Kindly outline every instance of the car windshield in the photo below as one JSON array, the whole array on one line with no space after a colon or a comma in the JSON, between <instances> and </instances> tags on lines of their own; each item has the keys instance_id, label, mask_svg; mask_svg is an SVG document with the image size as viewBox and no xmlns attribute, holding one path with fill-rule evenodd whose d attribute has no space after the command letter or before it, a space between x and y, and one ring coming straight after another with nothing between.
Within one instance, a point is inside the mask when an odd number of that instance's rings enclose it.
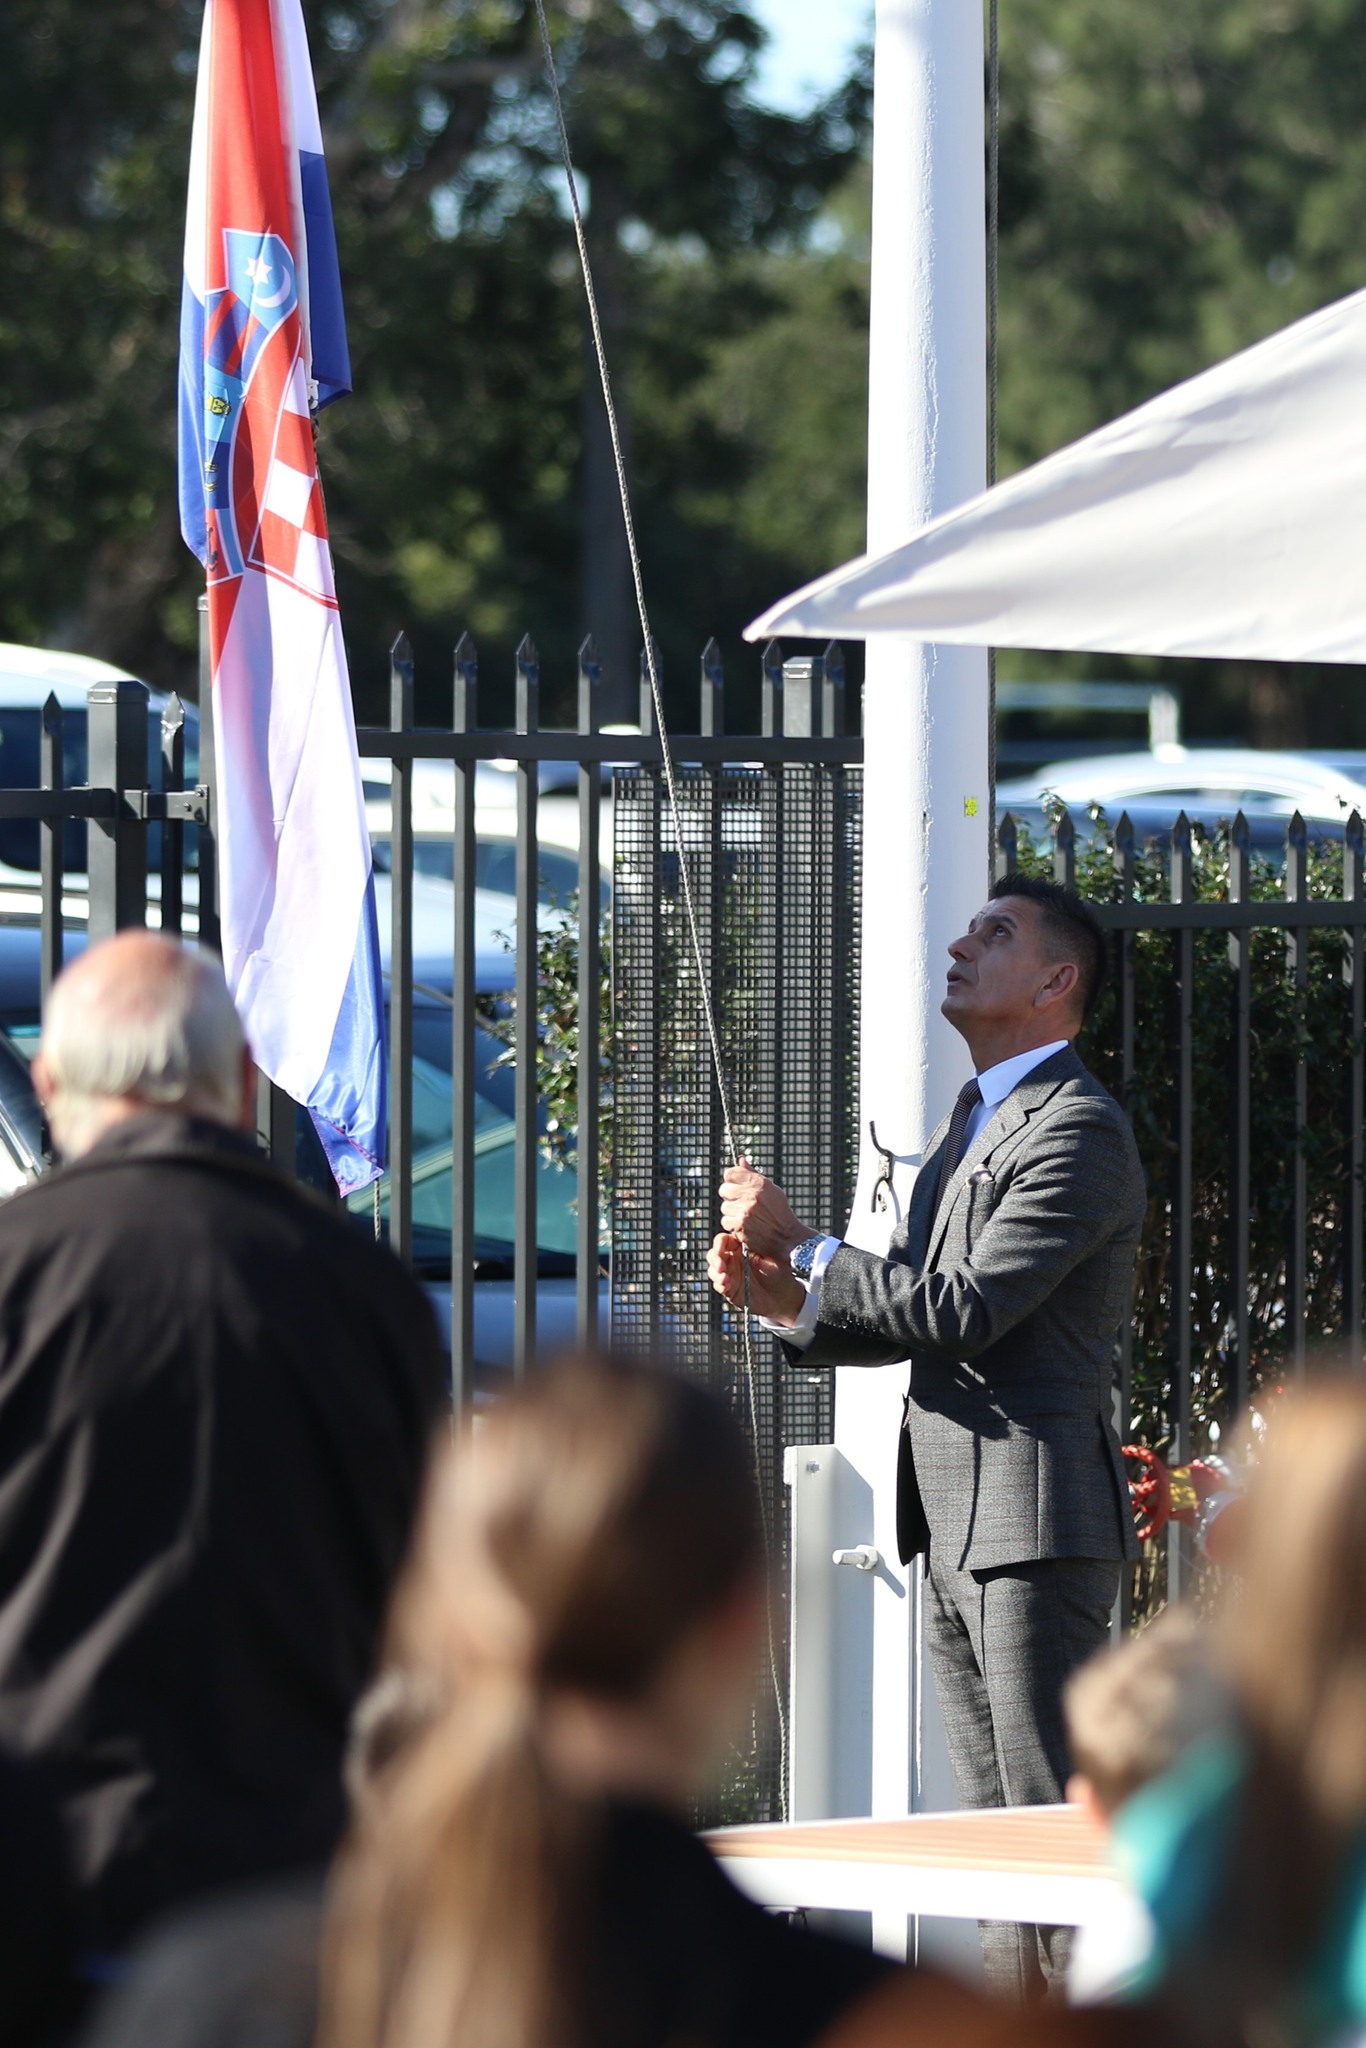
<instances>
[{"instance_id":1,"label":"car windshield","mask_svg":"<svg viewBox=\"0 0 1366 2048\"><path fill-rule=\"evenodd\" d=\"M419 1005L413 1015L413 1249L415 1265L428 1277L449 1276L451 1262L452 1138L451 1014L447 1008ZM483 1279L513 1278L516 1138L511 1067L499 1063L505 1048L487 1030L474 1026L475 1101L475 1257L477 1274ZM575 1270L577 1177L572 1166L558 1164L539 1147L537 1167L537 1270L542 1277L571 1276ZM348 1198L348 1209L360 1221L374 1216L375 1190L369 1187ZM387 1235L391 1182L387 1172L378 1183L381 1228Z\"/></svg>"},{"instance_id":2,"label":"car windshield","mask_svg":"<svg viewBox=\"0 0 1366 2048\"><path fill-rule=\"evenodd\" d=\"M0 707L0 788L37 788L40 784L41 712L33 706ZM5 819L0 820L0 864L36 873L40 864L40 826L37 821ZM63 714L63 786L73 788L89 784L87 714L84 709L69 709ZM87 827L84 821L68 820L63 829L63 863L67 874L87 873ZM151 788L162 788L160 704L152 706L149 718L148 775ZM185 742L185 780L192 785L198 776L198 716L193 707L186 707ZM148 865L155 872L161 857L161 826L155 822L148 827ZM192 826L186 829L186 864L197 865L197 831Z\"/></svg>"},{"instance_id":3,"label":"car windshield","mask_svg":"<svg viewBox=\"0 0 1366 2048\"><path fill-rule=\"evenodd\" d=\"M578 859L573 853L541 844L538 849L538 898L543 905L554 908L568 904L577 891L579 883ZM481 836L476 838L476 886L483 890L511 896L516 892L516 846L514 840ZM454 843L451 837L421 834L414 836L414 871L449 882L454 880ZM392 850L390 838L382 836L371 840L376 870L388 874L392 868ZM609 898L605 880L600 884L604 906Z\"/></svg>"},{"instance_id":4,"label":"car windshield","mask_svg":"<svg viewBox=\"0 0 1366 2048\"><path fill-rule=\"evenodd\" d=\"M451 1262L452 1084L451 1010L444 1002L416 1002L413 1019L413 1264L429 1279L449 1278ZM511 1066L499 1063L505 1048L491 1033L474 1024L475 1112L475 1271L480 1280L513 1278L515 1150L514 1078ZM561 1165L537 1148L537 1270L540 1278L572 1277L576 1269L577 1178L573 1165ZM19 999L0 988L0 1023L13 1049L28 1061L38 1046L36 951L32 952L33 987ZM300 1111L300 1171L304 1178L326 1182L326 1168L312 1134L305 1115ZM373 1229L375 1190L369 1187L350 1197L346 1206L360 1227ZM388 1232L390 1183L387 1173L378 1184L382 1235Z\"/></svg>"}]
</instances>

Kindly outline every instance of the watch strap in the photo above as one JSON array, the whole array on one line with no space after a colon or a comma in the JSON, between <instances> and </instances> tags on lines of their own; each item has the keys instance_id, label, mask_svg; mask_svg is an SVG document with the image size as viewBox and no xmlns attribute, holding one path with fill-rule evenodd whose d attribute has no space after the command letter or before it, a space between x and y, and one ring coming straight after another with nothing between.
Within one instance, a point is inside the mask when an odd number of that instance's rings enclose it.
<instances>
[{"instance_id":1,"label":"watch strap","mask_svg":"<svg viewBox=\"0 0 1366 2048\"><path fill-rule=\"evenodd\" d=\"M817 1251L824 1241L823 1233L812 1233L800 1241L792 1250L789 1256L790 1267L794 1275L804 1283L810 1282Z\"/></svg>"}]
</instances>

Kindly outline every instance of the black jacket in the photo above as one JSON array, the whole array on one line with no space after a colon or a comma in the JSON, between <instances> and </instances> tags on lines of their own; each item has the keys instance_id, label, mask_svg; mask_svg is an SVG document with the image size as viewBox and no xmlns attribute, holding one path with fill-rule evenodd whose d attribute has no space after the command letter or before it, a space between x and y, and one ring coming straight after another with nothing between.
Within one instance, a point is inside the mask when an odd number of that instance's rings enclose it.
<instances>
[{"instance_id":1,"label":"black jacket","mask_svg":"<svg viewBox=\"0 0 1366 2048\"><path fill-rule=\"evenodd\" d=\"M7 2048L45 2048L65 2038L77 2011L74 1990L75 1898L58 1805L40 1765L0 1752L0 2042Z\"/></svg>"},{"instance_id":2,"label":"black jacket","mask_svg":"<svg viewBox=\"0 0 1366 2048\"><path fill-rule=\"evenodd\" d=\"M590 2022L584 2032L595 2048L808 2048L854 2003L895 1974L895 1966L866 1950L786 1922L741 1896L704 1845L673 1816L650 1805L623 1802L606 1809L602 1838L583 1892ZM317 1961L322 1885L277 1886L213 1903L166 1923L133 1958L130 1975L98 2012L80 2048L312 2048L317 2022Z\"/></svg>"},{"instance_id":3,"label":"black jacket","mask_svg":"<svg viewBox=\"0 0 1366 2048\"><path fill-rule=\"evenodd\" d=\"M741 1894L705 1846L668 1813L646 1804L621 1802L609 1808L598 1857L595 1916L585 1958L595 2021L589 2033L597 2048L801 2048L826 2032L842 2012L888 1977L895 1967L878 1955L769 1913Z\"/></svg>"},{"instance_id":4,"label":"black jacket","mask_svg":"<svg viewBox=\"0 0 1366 2048\"><path fill-rule=\"evenodd\" d=\"M45 1758L60 1794L91 1943L116 1946L155 1913L211 1888L325 1861L344 1823L340 1767L349 1713L372 1668L383 1610L406 1544L446 1372L425 1298L395 1260L267 1165L249 1140L220 1126L171 1115L146 1115L117 1128L85 1156L0 1209L0 1742Z\"/></svg>"}]
</instances>

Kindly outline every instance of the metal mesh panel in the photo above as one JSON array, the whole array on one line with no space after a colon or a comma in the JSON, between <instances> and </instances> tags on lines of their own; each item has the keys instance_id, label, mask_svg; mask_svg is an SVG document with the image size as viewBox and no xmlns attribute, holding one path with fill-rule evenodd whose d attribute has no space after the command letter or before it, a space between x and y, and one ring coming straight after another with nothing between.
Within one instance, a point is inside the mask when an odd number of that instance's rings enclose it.
<instances>
[{"instance_id":1,"label":"metal mesh panel","mask_svg":"<svg viewBox=\"0 0 1366 2048\"><path fill-rule=\"evenodd\" d=\"M658 767L622 770L615 777L613 936L615 1071L612 1169L612 1338L624 1348L674 1356L730 1403L753 1439L779 1599L786 1601L788 1526L782 1454L790 1444L829 1441L833 1427L833 1373L784 1365L779 1347L756 1326L752 1337L753 1377L746 1381L742 1318L730 1315L707 1283L704 1255L717 1226L716 1186L729 1157L680 887L679 858L687 860L718 1021L736 1141L756 1165L774 1175L812 1226L842 1229L852 1198L857 1159L859 884L862 772L856 767L790 764L778 768L696 767L677 771L682 829L675 833ZM781 1733L769 1683L754 1726L751 1754L736 1759L714 1818L776 1818L781 1780ZM780 1606L777 1664L786 1685L786 1613Z\"/></svg>"}]
</instances>

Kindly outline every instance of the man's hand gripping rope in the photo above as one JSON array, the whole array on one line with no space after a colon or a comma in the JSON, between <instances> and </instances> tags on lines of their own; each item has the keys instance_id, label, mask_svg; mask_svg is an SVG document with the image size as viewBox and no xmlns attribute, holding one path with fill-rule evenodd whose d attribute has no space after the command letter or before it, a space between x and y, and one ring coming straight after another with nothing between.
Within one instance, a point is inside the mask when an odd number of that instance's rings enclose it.
<instances>
[{"instance_id":1,"label":"man's hand gripping rope","mask_svg":"<svg viewBox=\"0 0 1366 2048\"><path fill-rule=\"evenodd\" d=\"M707 1256L707 1271L714 1289L731 1304L780 1324L796 1321L805 1300L805 1290L790 1270L790 1251L813 1232L796 1217L781 1189L743 1158L726 1170L719 1188L722 1230L713 1240Z\"/></svg>"}]
</instances>

